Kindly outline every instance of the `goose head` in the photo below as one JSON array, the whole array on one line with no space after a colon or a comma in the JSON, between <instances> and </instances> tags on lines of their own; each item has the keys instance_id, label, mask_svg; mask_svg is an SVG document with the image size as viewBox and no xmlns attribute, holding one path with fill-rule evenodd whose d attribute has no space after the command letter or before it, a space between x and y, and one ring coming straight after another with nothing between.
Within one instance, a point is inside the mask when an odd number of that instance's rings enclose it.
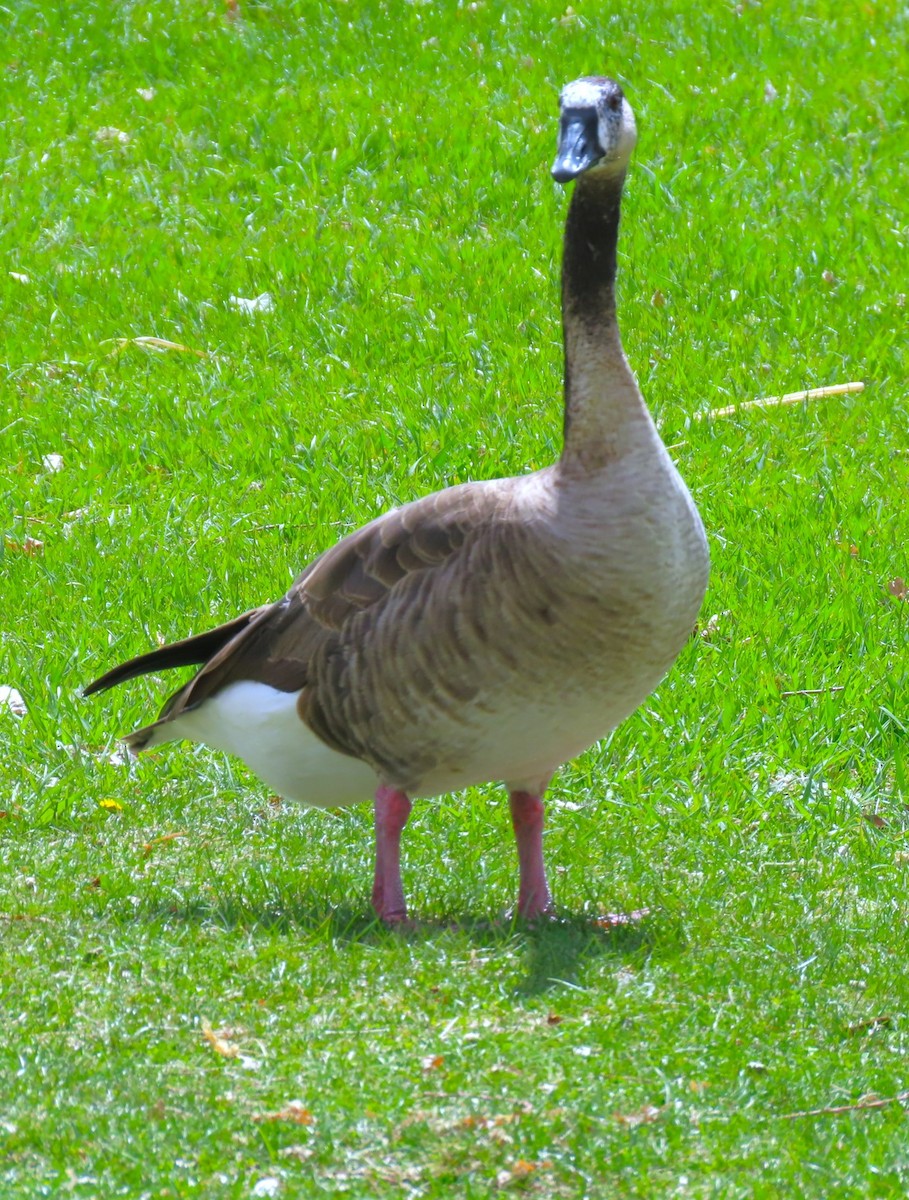
<instances>
[{"instance_id":1,"label":"goose head","mask_svg":"<svg viewBox=\"0 0 909 1200\"><path fill-rule=\"evenodd\" d=\"M564 86L560 98L560 123L557 155L551 173L557 182L566 183L589 171L613 175L623 175L636 140L636 127L634 115L619 85L611 79L603 77L584 77Z\"/></svg>"}]
</instances>

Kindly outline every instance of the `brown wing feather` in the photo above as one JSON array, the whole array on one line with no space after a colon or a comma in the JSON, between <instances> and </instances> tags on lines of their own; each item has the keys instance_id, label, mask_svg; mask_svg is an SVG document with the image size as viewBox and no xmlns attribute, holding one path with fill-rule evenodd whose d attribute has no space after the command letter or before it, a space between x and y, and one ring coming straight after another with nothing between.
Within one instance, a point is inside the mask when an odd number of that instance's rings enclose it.
<instances>
[{"instance_id":1,"label":"brown wing feather","mask_svg":"<svg viewBox=\"0 0 909 1200\"><path fill-rule=\"evenodd\" d=\"M436 568L454 561L464 546L499 516L507 505L506 493L495 484L463 484L389 512L340 541L305 569L282 600L259 611L246 627L219 650L186 686L169 699L160 717L172 719L236 680L258 680L285 691L303 690L299 705L301 717L333 748L356 755L363 754L362 740L346 727L341 715L347 710L346 693L352 685L350 666L360 640L369 638L390 600L403 609L420 604L420 591Z\"/></svg>"},{"instance_id":2,"label":"brown wing feather","mask_svg":"<svg viewBox=\"0 0 909 1200\"><path fill-rule=\"evenodd\" d=\"M478 486L468 484L432 495L384 515L343 540L313 563L296 581L290 593L306 599L309 610L319 622L329 627L340 628L353 613L380 604L396 585L410 574L434 567L447 560L459 550L469 532L485 522L484 505L476 505ZM488 494L489 489L479 489L479 494Z\"/></svg>"}]
</instances>

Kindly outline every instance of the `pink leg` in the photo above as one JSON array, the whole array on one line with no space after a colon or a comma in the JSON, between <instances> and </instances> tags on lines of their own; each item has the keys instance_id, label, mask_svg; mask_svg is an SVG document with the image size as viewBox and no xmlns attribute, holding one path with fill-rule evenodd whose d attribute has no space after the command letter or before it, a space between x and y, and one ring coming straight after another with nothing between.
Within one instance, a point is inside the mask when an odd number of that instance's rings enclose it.
<instances>
[{"instance_id":1,"label":"pink leg","mask_svg":"<svg viewBox=\"0 0 909 1200\"><path fill-rule=\"evenodd\" d=\"M551 897L547 883L543 858L542 839L544 816L544 805L540 795L515 790L510 795L511 816L517 844L520 876L518 910L520 916L531 919L550 911L552 907Z\"/></svg>"},{"instance_id":2,"label":"pink leg","mask_svg":"<svg viewBox=\"0 0 909 1200\"><path fill-rule=\"evenodd\" d=\"M391 787L381 786L376 790L374 802L376 855L372 903L377 916L386 923L395 923L405 920L407 915L400 870L400 841L402 832L411 812L411 803L406 794Z\"/></svg>"}]
</instances>

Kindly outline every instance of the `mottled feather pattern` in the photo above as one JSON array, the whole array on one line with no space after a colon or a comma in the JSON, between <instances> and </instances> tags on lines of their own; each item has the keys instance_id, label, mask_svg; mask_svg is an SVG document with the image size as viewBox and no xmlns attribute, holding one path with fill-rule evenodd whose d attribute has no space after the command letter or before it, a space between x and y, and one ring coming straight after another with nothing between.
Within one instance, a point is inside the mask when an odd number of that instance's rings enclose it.
<instances>
[{"instance_id":1,"label":"mottled feather pattern","mask_svg":"<svg viewBox=\"0 0 909 1200\"><path fill-rule=\"evenodd\" d=\"M224 627L119 668L94 685L95 689L160 666L203 661L199 673L167 702L158 723L129 736L134 749L179 735L244 752L259 774L301 799L330 804L335 793L357 799L370 783L423 797L498 778L515 791L540 796L555 768L609 732L647 697L669 668L693 626L706 587L708 563L705 535L694 505L666 452L623 353L615 309L616 246L623 179L634 138L634 119L617 84L592 76L567 89L578 105L594 105L597 114L571 112L563 123L575 131L560 150L558 178L578 177L566 226L563 280L566 440L559 463L524 477L457 485L382 515L312 561L280 602L254 611Z\"/></svg>"}]
</instances>

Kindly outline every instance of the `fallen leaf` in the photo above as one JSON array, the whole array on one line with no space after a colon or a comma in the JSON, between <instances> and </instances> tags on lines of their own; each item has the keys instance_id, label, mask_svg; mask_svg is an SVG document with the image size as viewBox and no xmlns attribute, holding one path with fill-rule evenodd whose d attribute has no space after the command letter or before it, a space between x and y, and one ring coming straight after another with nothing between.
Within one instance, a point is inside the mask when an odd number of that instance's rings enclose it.
<instances>
[{"instance_id":1,"label":"fallen leaf","mask_svg":"<svg viewBox=\"0 0 909 1200\"><path fill-rule=\"evenodd\" d=\"M690 1080L688 1085L689 1091L695 1094L701 1094L710 1086L708 1082L693 1080Z\"/></svg>"},{"instance_id":2,"label":"fallen leaf","mask_svg":"<svg viewBox=\"0 0 909 1200\"><path fill-rule=\"evenodd\" d=\"M27 713L27 707L22 696L16 688L9 686L0 686L0 708L4 708L9 709L10 713L18 718L24 717Z\"/></svg>"},{"instance_id":3,"label":"fallen leaf","mask_svg":"<svg viewBox=\"0 0 909 1200\"><path fill-rule=\"evenodd\" d=\"M95 877L86 884L86 888L95 889L100 888L101 884L101 876Z\"/></svg>"},{"instance_id":4,"label":"fallen leaf","mask_svg":"<svg viewBox=\"0 0 909 1200\"><path fill-rule=\"evenodd\" d=\"M44 543L27 535L22 542L9 537L5 537L5 545L7 550L11 552L19 552L31 557L43 555L44 549Z\"/></svg>"},{"instance_id":5,"label":"fallen leaf","mask_svg":"<svg viewBox=\"0 0 909 1200\"><path fill-rule=\"evenodd\" d=\"M127 145L130 141L130 135L124 131L112 126L104 126L95 131L94 137L97 142L104 144L114 144Z\"/></svg>"},{"instance_id":6,"label":"fallen leaf","mask_svg":"<svg viewBox=\"0 0 909 1200\"><path fill-rule=\"evenodd\" d=\"M862 814L865 821L871 824L877 829L887 828L888 822L877 813L869 812Z\"/></svg>"},{"instance_id":7,"label":"fallen leaf","mask_svg":"<svg viewBox=\"0 0 909 1200\"><path fill-rule=\"evenodd\" d=\"M272 311L274 307L273 298L269 292L265 292L252 299L236 296L230 296L229 301L230 305L236 309L247 314L263 313Z\"/></svg>"},{"instance_id":8,"label":"fallen leaf","mask_svg":"<svg viewBox=\"0 0 909 1200\"><path fill-rule=\"evenodd\" d=\"M251 1188L251 1196L259 1198L271 1198L277 1196L282 1187L282 1181L277 1177L271 1176L262 1178Z\"/></svg>"},{"instance_id":9,"label":"fallen leaf","mask_svg":"<svg viewBox=\"0 0 909 1200\"><path fill-rule=\"evenodd\" d=\"M291 1158L300 1161L306 1161L314 1156L316 1152L314 1148L308 1146L298 1145L292 1145L279 1150L280 1157Z\"/></svg>"},{"instance_id":10,"label":"fallen leaf","mask_svg":"<svg viewBox=\"0 0 909 1200\"><path fill-rule=\"evenodd\" d=\"M462 1129L481 1129L500 1128L514 1123L520 1120L522 1114L515 1112L490 1116L479 1114L470 1114L457 1121L454 1127Z\"/></svg>"},{"instance_id":11,"label":"fallen leaf","mask_svg":"<svg viewBox=\"0 0 909 1200\"><path fill-rule=\"evenodd\" d=\"M651 299L651 303L653 307L662 308L666 305L666 299L664 294L660 289L656 289L653 293Z\"/></svg>"},{"instance_id":12,"label":"fallen leaf","mask_svg":"<svg viewBox=\"0 0 909 1200\"><path fill-rule=\"evenodd\" d=\"M895 852L894 861L896 865L901 865L909 863L909 851L904 851L900 850Z\"/></svg>"},{"instance_id":13,"label":"fallen leaf","mask_svg":"<svg viewBox=\"0 0 909 1200\"><path fill-rule=\"evenodd\" d=\"M622 1127L631 1128L655 1122L661 1114L662 1109L651 1105L644 1105L641 1109L629 1114L614 1113L614 1118Z\"/></svg>"},{"instance_id":14,"label":"fallen leaf","mask_svg":"<svg viewBox=\"0 0 909 1200\"><path fill-rule=\"evenodd\" d=\"M709 642L713 639L719 630L720 624L724 619L732 616L731 610L722 610L722 611L711 615L704 624L698 631L702 639Z\"/></svg>"},{"instance_id":15,"label":"fallen leaf","mask_svg":"<svg viewBox=\"0 0 909 1200\"><path fill-rule=\"evenodd\" d=\"M561 1016L551 1011L547 1016L547 1024L551 1026L557 1025L561 1023L563 1019Z\"/></svg>"},{"instance_id":16,"label":"fallen leaf","mask_svg":"<svg viewBox=\"0 0 909 1200\"><path fill-rule=\"evenodd\" d=\"M444 1056L440 1055L431 1055L423 1058L421 1064L424 1071L436 1070L442 1067L444 1060Z\"/></svg>"},{"instance_id":17,"label":"fallen leaf","mask_svg":"<svg viewBox=\"0 0 909 1200\"><path fill-rule=\"evenodd\" d=\"M888 582L887 587L889 594L900 600L909 600L909 588L903 578L897 577Z\"/></svg>"},{"instance_id":18,"label":"fallen leaf","mask_svg":"<svg viewBox=\"0 0 909 1200\"><path fill-rule=\"evenodd\" d=\"M237 1058L240 1052L238 1047L223 1036L224 1031L218 1032L213 1030L209 1022L203 1018L201 1022L201 1031L204 1038L216 1053L226 1058Z\"/></svg>"},{"instance_id":19,"label":"fallen leaf","mask_svg":"<svg viewBox=\"0 0 909 1200\"><path fill-rule=\"evenodd\" d=\"M594 921L594 925L598 928L606 930L613 928L638 924L650 915L652 910L648 908L643 908L625 913L601 913Z\"/></svg>"},{"instance_id":20,"label":"fallen leaf","mask_svg":"<svg viewBox=\"0 0 909 1200\"><path fill-rule=\"evenodd\" d=\"M519 1184L538 1171L551 1169L553 1164L551 1160L546 1159L538 1162L532 1160L518 1159L509 1167L499 1172L496 1176L496 1186L502 1190L515 1184Z\"/></svg>"},{"instance_id":21,"label":"fallen leaf","mask_svg":"<svg viewBox=\"0 0 909 1200\"><path fill-rule=\"evenodd\" d=\"M510 1168L512 1176L516 1179L526 1178L538 1169L538 1164L530 1160L518 1159Z\"/></svg>"},{"instance_id":22,"label":"fallen leaf","mask_svg":"<svg viewBox=\"0 0 909 1200\"><path fill-rule=\"evenodd\" d=\"M833 272L828 269L823 271L821 277L824 283L830 287L836 286L839 281Z\"/></svg>"},{"instance_id":23,"label":"fallen leaf","mask_svg":"<svg viewBox=\"0 0 909 1200\"><path fill-rule=\"evenodd\" d=\"M254 1114L252 1120L257 1123L274 1122L288 1122L306 1126L314 1124L314 1117L311 1111L299 1101L291 1101L283 1109L272 1112Z\"/></svg>"},{"instance_id":24,"label":"fallen leaf","mask_svg":"<svg viewBox=\"0 0 909 1200\"><path fill-rule=\"evenodd\" d=\"M176 839L179 839L187 836L186 832L172 832L155 838L148 842L142 844L142 851L146 856L150 854L155 846L166 844Z\"/></svg>"}]
</instances>

